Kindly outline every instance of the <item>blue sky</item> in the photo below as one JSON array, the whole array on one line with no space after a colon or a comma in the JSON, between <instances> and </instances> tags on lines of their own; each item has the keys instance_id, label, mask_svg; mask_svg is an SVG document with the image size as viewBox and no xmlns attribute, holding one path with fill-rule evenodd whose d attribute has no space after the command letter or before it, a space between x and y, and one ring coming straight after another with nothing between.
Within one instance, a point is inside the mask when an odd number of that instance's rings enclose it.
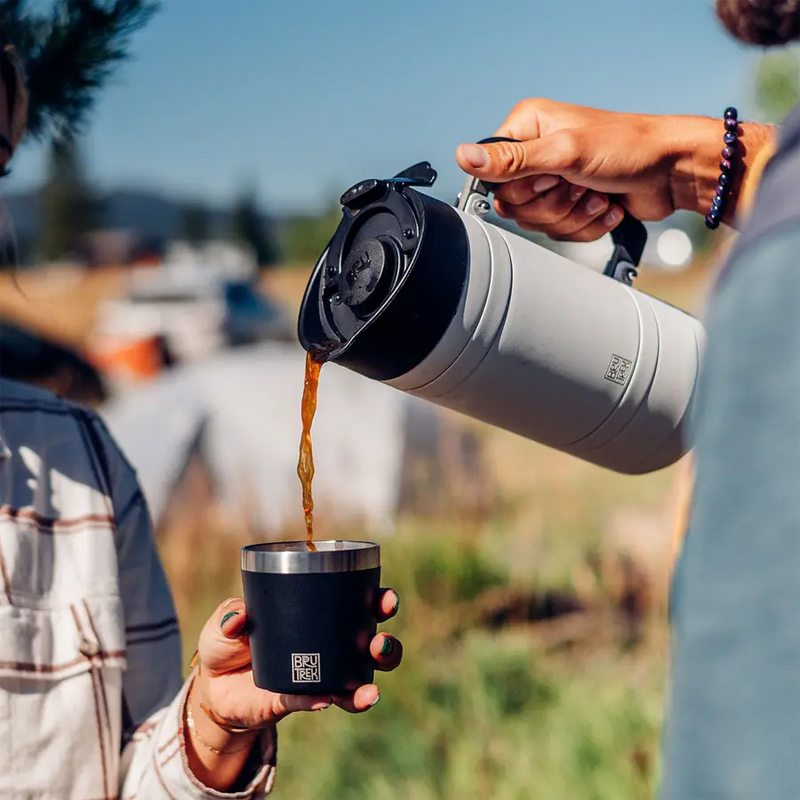
<instances>
[{"instance_id":1,"label":"blue sky","mask_svg":"<svg viewBox=\"0 0 800 800\"><path fill-rule=\"evenodd\" d=\"M530 96L548 96L570 102L631 111L720 115L728 104L752 114L752 75L759 53L735 44L716 22L710 0L256 0L163 0L161 12L133 39L133 60L124 65L100 98L85 145L86 164L93 179L105 187L155 187L178 196L199 195L215 206L228 203L245 180L255 181L264 207L275 212L314 209L361 178L392 174L418 160L429 159L441 174L434 194L450 199L462 182L452 153L459 142L490 136L517 100ZM30 143L19 155L7 189L24 189L41 179L45 163L43 147Z\"/></svg>"}]
</instances>

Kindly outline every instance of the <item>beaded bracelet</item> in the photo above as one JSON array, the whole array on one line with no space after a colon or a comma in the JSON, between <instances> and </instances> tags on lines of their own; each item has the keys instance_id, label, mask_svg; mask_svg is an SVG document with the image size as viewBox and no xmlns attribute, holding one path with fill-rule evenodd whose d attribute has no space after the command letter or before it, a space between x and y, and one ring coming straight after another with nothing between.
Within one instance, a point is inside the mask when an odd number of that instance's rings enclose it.
<instances>
[{"instance_id":1,"label":"beaded bracelet","mask_svg":"<svg viewBox=\"0 0 800 800\"><path fill-rule=\"evenodd\" d=\"M708 228L713 230L719 226L721 218L725 210L731 189L732 177L732 160L737 153L738 129L738 112L736 108L730 106L724 113L724 119L725 133L723 138L724 144L720 166L721 171L712 204L708 214L705 218L705 223Z\"/></svg>"}]
</instances>

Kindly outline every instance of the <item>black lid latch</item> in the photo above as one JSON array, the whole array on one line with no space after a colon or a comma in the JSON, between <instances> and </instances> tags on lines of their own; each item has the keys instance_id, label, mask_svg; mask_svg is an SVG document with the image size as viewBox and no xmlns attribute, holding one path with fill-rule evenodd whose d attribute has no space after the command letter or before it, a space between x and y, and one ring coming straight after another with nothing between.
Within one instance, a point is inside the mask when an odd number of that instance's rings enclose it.
<instances>
[{"instance_id":1,"label":"black lid latch","mask_svg":"<svg viewBox=\"0 0 800 800\"><path fill-rule=\"evenodd\" d=\"M429 187L433 185L437 177L437 173L428 161L424 161L411 166L390 179L369 179L358 183L348 189L340 198L340 205L354 212L361 208L374 202L385 194L386 190L391 186L410 186Z\"/></svg>"}]
</instances>

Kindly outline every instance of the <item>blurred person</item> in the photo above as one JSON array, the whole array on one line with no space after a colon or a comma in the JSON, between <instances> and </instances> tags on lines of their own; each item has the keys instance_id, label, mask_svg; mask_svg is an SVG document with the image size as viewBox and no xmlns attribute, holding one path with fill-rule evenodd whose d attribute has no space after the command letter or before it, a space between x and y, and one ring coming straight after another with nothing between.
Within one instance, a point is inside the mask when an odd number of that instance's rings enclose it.
<instances>
[{"instance_id":1,"label":"blurred person","mask_svg":"<svg viewBox=\"0 0 800 800\"><path fill-rule=\"evenodd\" d=\"M643 220L660 220L680 208L706 215L710 229L722 222L741 231L717 277L707 313L708 344L693 422L695 478L686 535L674 577L672 604L673 643L670 696L665 735L662 796L671 800L792 800L800 797L800 290L800 107L794 108L780 129L748 122L724 126L722 119L616 113L544 100L526 100L517 105L496 133L523 143L462 144L457 151L458 164L472 176L504 184L496 190L495 208L501 216L557 239L591 241L614 229L627 211ZM716 0L717 16L732 35L749 45L778 46L800 39L800 0ZM739 143L722 155L723 133L734 130ZM723 75L704 78L719 81L719 95L726 93ZM717 188L721 174L728 175L728 187Z\"/></svg>"},{"instance_id":2,"label":"blurred person","mask_svg":"<svg viewBox=\"0 0 800 800\"><path fill-rule=\"evenodd\" d=\"M276 695L256 688L252 677L244 600L231 597L218 607L204 626L188 680L182 682L179 631L170 591L154 543L150 519L136 476L95 412L59 399L44 389L0 378L0 742L0 797L60 800L122 797L156 799L263 797L271 788L275 771L276 723L291 712L321 710L335 704L353 713L371 708L380 698L377 685L361 686L349 697ZM0 167L4 172L24 133L27 98L19 65L11 48L0 49ZM394 637L379 633L369 645L377 670L391 670L399 664L403 647ZM378 618L392 618L400 601L392 590L380 591Z\"/></svg>"}]
</instances>

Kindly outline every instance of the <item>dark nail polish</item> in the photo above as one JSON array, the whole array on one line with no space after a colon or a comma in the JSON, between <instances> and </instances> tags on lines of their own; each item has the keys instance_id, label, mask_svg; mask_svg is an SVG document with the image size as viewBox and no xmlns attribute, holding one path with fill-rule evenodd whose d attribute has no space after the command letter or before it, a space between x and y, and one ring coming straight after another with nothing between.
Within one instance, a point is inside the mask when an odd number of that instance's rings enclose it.
<instances>
[{"instance_id":1,"label":"dark nail polish","mask_svg":"<svg viewBox=\"0 0 800 800\"><path fill-rule=\"evenodd\" d=\"M393 641L390 637L384 637L380 652L380 655L384 657L388 656L392 651L394 646Z\"/></svg>"},{"instance_id":2,"label":"dark nail polish","mask_svg":"<svg viewBox=\"0 0 800 800\"><path fill-rule=\"evenodd\" d=\"M393 614L397 612L399 608L400 604L400 599L399 595L395 591L394 596L395 594L395 599L392 611Z\"/></svg>"},{"instance_id":3,"label":"dark nail polish","mask_svg":"<svg viewBox=\"0 0 800 800\"><path fill-rule=\"evenodd\" d=\"M380 702L381 696L379 692L377 696L375 699L370 705L368 708L371 708L378 704L379 700Z\"/></svg>"},{"instance_id":4,"label":"dark nail polish","mask_svg":"<svg viewBox=\"0 0 800 800\"><path fill-rule=\"evenodd\" d=\"M239 612L231 611L224 615L221 621L220 626L221 628L224 627L225 622L232 617L240 615L239 614Z\"/></svg>"}]
</instances>

